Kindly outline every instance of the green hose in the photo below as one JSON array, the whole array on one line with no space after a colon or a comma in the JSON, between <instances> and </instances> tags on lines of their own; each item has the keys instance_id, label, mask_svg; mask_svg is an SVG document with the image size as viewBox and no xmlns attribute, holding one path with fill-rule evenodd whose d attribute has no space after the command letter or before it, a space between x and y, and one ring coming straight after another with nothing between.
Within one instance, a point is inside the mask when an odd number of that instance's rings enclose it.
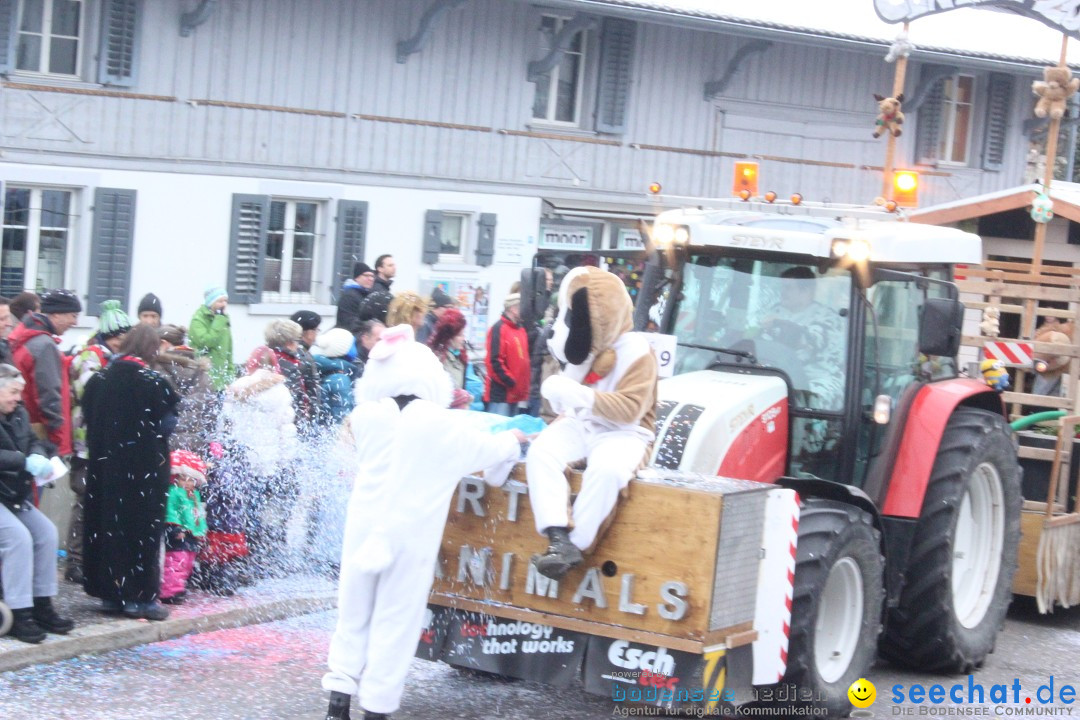
<instances>
[{"instance_id":1,"label":"green hose","mask_svg":"<svg viewBox=\"0 0 1080 720\"><path fill-rule=\"evenodd\" d=\"M1068 414L1062 410L1046 411L1022 417L1009 424L1013 431L1019 431L1027 428L1040 422L1055 420Z\"/></svg>"}]
</instances>

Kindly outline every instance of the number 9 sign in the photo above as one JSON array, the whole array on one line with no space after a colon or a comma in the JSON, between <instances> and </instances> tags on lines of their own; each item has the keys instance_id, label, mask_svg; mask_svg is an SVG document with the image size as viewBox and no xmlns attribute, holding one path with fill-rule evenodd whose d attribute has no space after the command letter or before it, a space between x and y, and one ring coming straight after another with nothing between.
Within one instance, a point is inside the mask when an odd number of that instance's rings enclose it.
<instances>
[{"instance_id":1,"label":"number 9 sign","mask_svg":"<svg viewBox=\"0 0 1080 720\"><path fill-rule=\"evenodd\" d=\"M675 335L655 333L641 333L652 348L658 364L658 375L662 378L673 376L676 356L677 339Z\"/></svg>"}]
</instances>

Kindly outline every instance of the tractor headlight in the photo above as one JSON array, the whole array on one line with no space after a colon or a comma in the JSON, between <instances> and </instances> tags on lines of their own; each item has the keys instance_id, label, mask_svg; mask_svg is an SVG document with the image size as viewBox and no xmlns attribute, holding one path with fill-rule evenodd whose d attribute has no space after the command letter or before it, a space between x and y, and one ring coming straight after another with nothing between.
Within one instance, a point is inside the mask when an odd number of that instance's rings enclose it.
<instances>
[{"instance_id":1,"label":"tractor headlight","mask_svg":"<svg viewBox=\"0 0 1080 720\"><path fill-rule=\"evenodd\" d=\"M870 246L867 241L860 239L835 239L832 244L831 251L834 258L841 259L846 259L854 263L864 262L870 258Z\"/></svg>"},{"instance_id":2,"label":"tractor headlight","mask_svg":"<svg viewBox=\"0 0 1080 720\"><path fill-rule=\"evenodd\" d=\"M684 245L688 244L690 240L690 232L688 227L681 225L674 225L663 223L656 226L654 234L654 238L658 245L665 247L675 244Z\"/></svg>"}]
</instances>

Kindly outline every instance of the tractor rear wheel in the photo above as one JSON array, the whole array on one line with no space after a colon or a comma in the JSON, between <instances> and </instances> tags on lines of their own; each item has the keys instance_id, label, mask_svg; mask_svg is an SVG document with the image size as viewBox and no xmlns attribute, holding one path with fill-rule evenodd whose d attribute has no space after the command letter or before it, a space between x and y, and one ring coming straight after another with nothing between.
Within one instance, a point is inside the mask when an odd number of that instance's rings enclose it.
<instances>
[{"instance_id":1,"label":"tractor rear wheel","mask_svg":"<svg viewBox=\"0 0 1080 720\"><path fill-rule=\"evenodd\" d=\"M897 607L889 611L881 651L887 659L909 667L944 672L967 673L980 666L992 650L1010 601L1020 533L1021 492L1019 467L1011 433L1002 415L971 408L959 408L946 426L918 520L905 576L905 584Z\"/></svg>"},{"instance_id":2,"label":"tractor rear wheel","mask_svg":"<svg viewBox=\"0 0 1080 720\"><path fill-rule=\"evenodd\" d=\"M776 697L791 697L797 691L800 704L826 708L829 717L843 717L852 709L847 694L850 685L868 672L874 660L884 598L883 573L884 562L880 547L880 535L870 514L846 503L812 498L804 501L800 514L787 668L779 686L775 686ZM793 703L760 701L751 704L757 706L789 705ZM768 689L758 688L757 698L769 698Z\"/></svg>"}]
</instances>

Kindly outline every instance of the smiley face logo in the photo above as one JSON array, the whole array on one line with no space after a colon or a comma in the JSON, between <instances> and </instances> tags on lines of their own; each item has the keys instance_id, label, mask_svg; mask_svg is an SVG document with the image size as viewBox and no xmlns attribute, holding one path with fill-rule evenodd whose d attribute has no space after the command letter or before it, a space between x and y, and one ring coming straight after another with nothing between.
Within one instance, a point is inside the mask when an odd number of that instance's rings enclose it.
<instances>
[{"instance_id":1,"label":"smiley face logo","mask_svg":"<svg viewBox=\"0 0 1080 720\"><path fill-rule=\"evenodd\" d=\"M876 688L872 683L864 678L860 678L849 687L848 694L849 699L853 706L860 708L866 708L873 704L876 699Z\"/></svg>"}]
</instances>

